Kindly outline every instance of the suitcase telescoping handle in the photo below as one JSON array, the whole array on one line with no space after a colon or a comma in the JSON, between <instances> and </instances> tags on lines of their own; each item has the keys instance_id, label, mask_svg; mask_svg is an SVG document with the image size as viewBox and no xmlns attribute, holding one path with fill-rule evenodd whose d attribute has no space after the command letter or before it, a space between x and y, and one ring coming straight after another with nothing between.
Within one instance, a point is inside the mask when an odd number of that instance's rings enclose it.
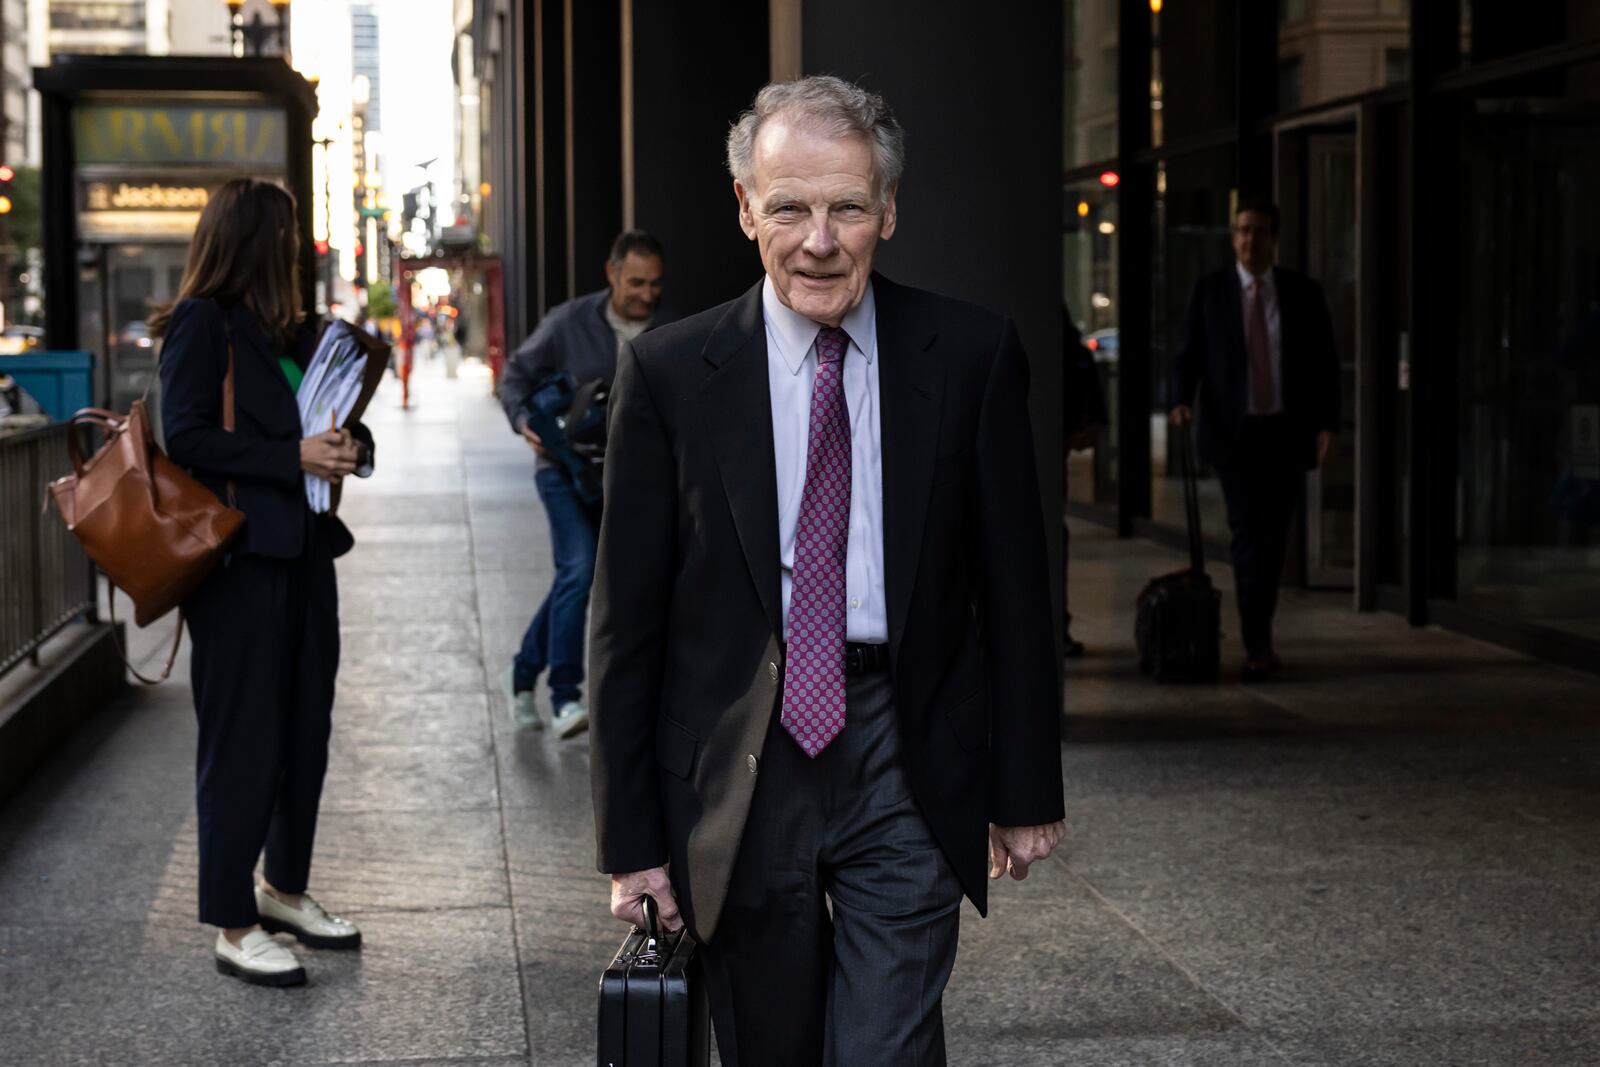
<instances>
[{"instance_id":1,"label":"suitcase telescoping handle","mask_svg":"<svg viewBox=\"0 0 1600 1067\"><path fill-rule=\"evenodd\" d=\"M1185 506L1186 523L1192 571L1197 575L1203 575L1205 571L1202 542L1201 521L1191 424L1186 422L1180 428L1179 443Z\"/></svg>"}]
</instances>

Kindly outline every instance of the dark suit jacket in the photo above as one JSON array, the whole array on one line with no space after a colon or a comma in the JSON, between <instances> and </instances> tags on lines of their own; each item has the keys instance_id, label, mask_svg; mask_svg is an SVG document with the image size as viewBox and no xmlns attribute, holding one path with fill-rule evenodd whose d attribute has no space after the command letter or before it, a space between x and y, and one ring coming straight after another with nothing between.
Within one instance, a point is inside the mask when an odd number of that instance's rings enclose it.
<instances>
[{"instance_id":1,"label":"dark suit jacket","mask_svg":"<svg viewBox=\"0 0 1600 1067\"><path fill-rule=\"evenodd\" d=\"M299 448L303 428L295 396L265 333L242 302L226 308L211 299L190 299L177 304L168 323L160 358L163 436L169 456L225 501L228 481L235 483L236 503L247 519L234 551L290 560L302 554L307 523L320 522L335 557L354 545L349 531L335 515L315 516L306 503ZM226 373L230 336L235 356L235 433L222 429L222 383ZM315 349L316 324L308 322L297 336L292 355L304 369ZM350 430L372 448L371 435L357 423Z\"/></svg>"},{"instance_id":2,"label":"dark suit jacket","mask_svg":"<svg viewBox=\"0 0 1600 1067\"><path fill-rule=\"evenodd\" d=\"M738 300L640 336L624 349L611 399L610 444L594 597L592 643L592 773L600 870L617 874L670 863L673 882L691 929L709 939L717 924L756 782L747 758L760 755L778 706L783 668L778 512L765 326L759 284ZM985 909L987 824L1040 825L1063 817L1059 730L1060 689L1052 638L1041 508L1026 404L1027 362L1014 324L997 314L874 276L881 401L885 565L890 654L906 764L914 795L971 900Z\"/></svg>"},{"instance_id":3,"label":"dark suit jacket","mask_svg":"<svg viewBox=\"0 0 1600 1067\"><path fill-rule=\"evenodd\" d=\"M1240 458L1234 454L1248 413L1249 378L1242 305L1243 291L1234 263L1199 280L1189 303L1173 365L1173 404L1192 404L1198 389L1197 444L1202 459L1224 465ZM1340 374L1329 307L1319 284L1296 272L1274 267L1274 281L1278 294L1281 332L1283 412L1291 434L1294 463L1310 470L1317 465L1316 437L1320 431L1339 432L1341 421Z\"/></svg>"}]
</instances>

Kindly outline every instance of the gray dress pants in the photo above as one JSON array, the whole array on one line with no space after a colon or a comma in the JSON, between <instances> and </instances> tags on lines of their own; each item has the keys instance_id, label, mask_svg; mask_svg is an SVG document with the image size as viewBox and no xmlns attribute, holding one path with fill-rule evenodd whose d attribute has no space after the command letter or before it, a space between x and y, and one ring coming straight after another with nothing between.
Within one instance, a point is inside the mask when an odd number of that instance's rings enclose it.
<instances>
[{"instance_id":1,"label":"gray dress pants","mask_svg":"<svg viewBox=\"0 0 1600 1067\"><path fill-rule=\"evenodd\" d=\"M808 758L774 717L759 768L760 775L719 927L701 954L720 1056L727 1067L941 1067L946 1063L941 1001L956 956L961 888L911 795L903 767L891 677L882 673L848 679L846 727L815 760Z\"/></svg>"}]
</instances>

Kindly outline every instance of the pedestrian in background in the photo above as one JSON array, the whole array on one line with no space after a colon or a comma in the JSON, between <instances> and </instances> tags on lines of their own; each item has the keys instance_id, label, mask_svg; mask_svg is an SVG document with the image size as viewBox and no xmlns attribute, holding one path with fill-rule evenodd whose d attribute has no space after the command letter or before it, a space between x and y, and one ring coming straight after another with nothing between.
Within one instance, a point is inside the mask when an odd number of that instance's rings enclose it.
<instances>
[{"instance_id":1,"label":"pedestrian in background","mask_svg":"<svg viewBox=\"0 0 1600 1067\"><path fill-rule=\"evenodd\" d=\"M1242 198L1231 233L1236 262L1199 280L1191 298L1173 365L1171 424L1189 425L1198 392L1196 440L1200 458L1214 465L1222 485L1231 535L1231 551L1246 660L1241 674L1245 681L1266 680L1282 669L1273 644L1272 625L1291 521L1305 491L1305 472L1321 465L1331 453L1342 418L1339 367L1331 316L1323 290L1313 279L1275 265L1280 219L1278 207L1266 199Z\"/></svg>"},{"instance_id":2,"label":"pedestrian in background","mask_svg":"<svg viewBox=\"0 0 1600 1067\"><path fill-rule=\"evenodd\" d=\"M306 892L326 763L340 642L334 558L350 550L354 540L338 517L312 513L305 496L305 473L337 481L352 473L370 473L372 438L361 426L304 437L295 392L314 349L317 331L301 312L296 208L290 195L270 182L239 178L224 185L207 202L191 244L177 302L151 316L151 333L165 339L160 358L163 422L169 455L210 489L245 513L243 531L223 561L182 606L192 642L191 679L199 727L197 773L200 921L221 928L214 948L218 970L258 985L301 984L306 974L295 954L268 933L287 932L309 947L356 948L361 942L357 927L328 913ZM232 365L234 427L224 427L224 379ZM265 865L259 883L252 876L265 848Z\"/></svg>"},{"instance_id":3,"label":"pedestrian in background","mask_svg":"<svg viewBox=\"0 0 1600 1067\"><path fill-rule=\"evenodd\" d=\"M607 287L555 306L507 361L499 396L513 429L524 437L537 456L535 484L549 522L555 572L552 586L525 633L520 648L502 679L510 711L517 724L541 728L534 692L539 675L548 669L552 726L559 737L568 738L587 728L588 713L582 699L584 636L600 518L600 505L582 500L564 466L554 461L529 423L528 401L556 374L567 374L576 385L600 379L609 390L621 346L646 331L677 317L661 305L665 258L660 242L644 231L632 230L616 237L605 265Z\"/></svg>"}]
</instances>

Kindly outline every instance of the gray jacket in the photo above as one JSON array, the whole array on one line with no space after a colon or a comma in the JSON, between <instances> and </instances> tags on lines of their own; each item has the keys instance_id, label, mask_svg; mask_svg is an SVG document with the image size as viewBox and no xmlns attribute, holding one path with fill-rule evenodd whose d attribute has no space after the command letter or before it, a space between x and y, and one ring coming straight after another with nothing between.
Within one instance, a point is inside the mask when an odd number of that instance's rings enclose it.
<instances>
[{"instance_id":1,"label":"gray jacket","mask_svg":"<svg viewBox=\"0 0 1600 1067\"><path fill-rule=\"evenodd\" d=\"M527 420L523 408L547 372L568 371L579 384L598 378L610 385L616 369L617 338L605 316L605 307L611 293L608 287L576 298L550 309L531 335L514 350L504 368L498 396L513 430L519 434ZM679 316L659 305L646 329L676 320Z\"/></svg>"}]
</instances>

